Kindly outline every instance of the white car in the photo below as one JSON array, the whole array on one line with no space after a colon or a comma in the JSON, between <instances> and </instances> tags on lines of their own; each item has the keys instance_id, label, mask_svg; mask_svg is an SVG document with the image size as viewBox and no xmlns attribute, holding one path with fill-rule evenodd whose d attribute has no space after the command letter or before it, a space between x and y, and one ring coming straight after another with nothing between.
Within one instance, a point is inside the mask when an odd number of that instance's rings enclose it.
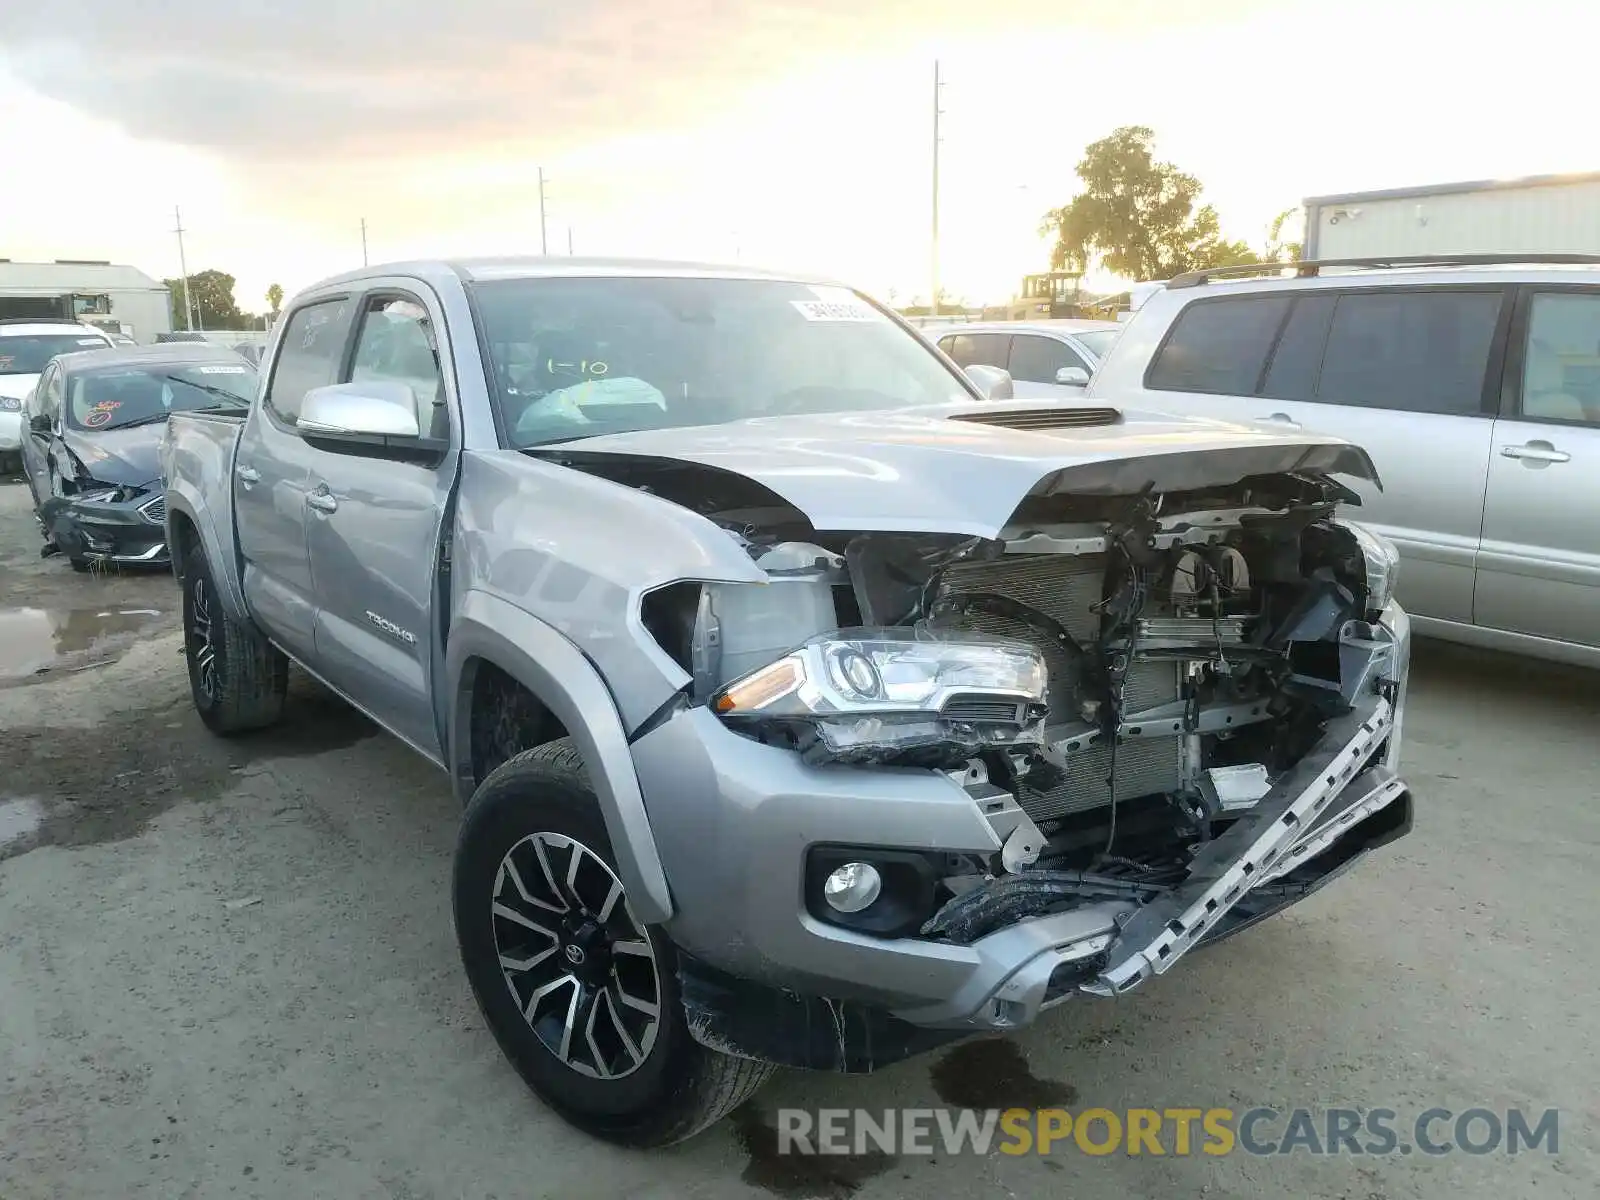
<instances>
[{"instance_id":1,"label":"white car","mask_svg":"<svg viewBox=\"0 0 1600 1200\"><path fill-rule=\"evenodd\" d=\"M108 335L88 325L73 321L28 318L0 320L0 467L19 460L24 433L22 416L23 402L33 389L45 365L58 354L111 347L113 343Z\"/></svg>"},{"instance_id":2,"label":"white car","mask_svg":"<svg viewBox=\"0 0 1600 1200\"><path fill-rule=\"evenodd\" d=\"M1041 399L1081 397L1089 379L1123 328L1115 321L1066 319L1027 322L1009 321L962 324L959 328L939 330L936 344L964 368L977 364L1002 368L1011 374L1015 397Z\"/></svg>"}]
</instances>

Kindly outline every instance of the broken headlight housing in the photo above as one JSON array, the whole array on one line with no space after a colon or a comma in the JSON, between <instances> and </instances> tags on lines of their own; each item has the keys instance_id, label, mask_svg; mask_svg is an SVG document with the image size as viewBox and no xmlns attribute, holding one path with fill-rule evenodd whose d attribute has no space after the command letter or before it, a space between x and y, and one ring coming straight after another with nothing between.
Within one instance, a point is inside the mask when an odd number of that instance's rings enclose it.
<instances>
[{"instance_id":1,"label":"broken headlight housing","mask_svg":"<svg viewBox=\"0 0 1600 1200\"><path fill-rule=\"evenodd\" d=\"M1026 642L965 634L947 637L919 630L842 630L813 638L785 656L730 683L712 697L712 708L732 725L790 741L811 761L904 762L933 765L990 747L1040 741L1046 708L1047 668L1041 651Z\"/></svg>"},{"instance_id":2,"label":"broken headlight housing","mask_svg":"<svg viewBox=\"0 0 1600 1200\"><path fill-rule=\"evenodd\" d=\"M1399 568L1399 552L1392 542L1363 525L1354 522L1340 521L1340 525L1350 534L1364 560L1364 574L1367 597L1366 606L1368 619L1376 619L1388 605L1393 596Z\"/></svg>"},{"instance_id":3,"label":"broken headlight housing","mask_svg":"<svg viewBox=\"0 0 1600 1200\"><path fill-rule=\"evenodd\" d=\"M87 486L70 497L73 502L87 504L118 504L134 498L141 494L142 489L129 486L109 486L91 482Z\"/></svg>"}]
</instances>

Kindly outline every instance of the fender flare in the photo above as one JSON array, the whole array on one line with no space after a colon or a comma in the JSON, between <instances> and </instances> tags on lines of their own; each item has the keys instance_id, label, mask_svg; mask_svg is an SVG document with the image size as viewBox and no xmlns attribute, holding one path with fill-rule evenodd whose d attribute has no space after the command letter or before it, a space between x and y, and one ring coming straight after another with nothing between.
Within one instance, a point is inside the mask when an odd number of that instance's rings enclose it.
<instances>
[{"instance_id":1,"label":"fender flare","mask_svg":"<svg viewBox=\"0 0 1600 1200\"><path fill-rule=\"evenodd\" d=\"M471 719L469 665L474 659L491 663L518 681L562 722L582 755L617 861L618 873L637 917L648 924L661 924L673 914L672 897L650 825L626 733L613 698L595 667L569 639L545 622L502 599L483 592L470 591L461 599L451 626L444 668L452 708L448 715L448 759L454 790L464 805L473 791L470 730Z\"/></svg>"},{"instance_id":2,"label":"fender flare","mask_svg":"<svg viewBox=\"0 0 1600 1200\"><path fill-rule=\"evenodd\" d=\"M169 549L174 546L177 517L186 518L198 533L199 551L209 565L214 585L229 616L241 622L251 622L244 598L236 558L230 553L223 553L223 544L210 517L210 510L204 506L195 504L186 492L168 487L165 493L167 508L165 534ZM179 560L174 557L174 574L179 569Z\"/></svg>"}]
</instances>

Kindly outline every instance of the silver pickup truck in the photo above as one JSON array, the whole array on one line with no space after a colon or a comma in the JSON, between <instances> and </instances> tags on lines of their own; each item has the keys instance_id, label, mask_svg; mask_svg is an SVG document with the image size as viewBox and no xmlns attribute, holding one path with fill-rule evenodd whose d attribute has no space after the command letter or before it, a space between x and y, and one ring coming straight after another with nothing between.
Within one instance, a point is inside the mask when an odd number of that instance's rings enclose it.
<instances>
[{"instance_id":1,"label":"silver pickup truck","mask_svg":"<svg viewBox=\"0 0 1600 1200\"><path fill-rule=\"evenodd\" d=\"M527 1084L571 1122L613 1141L654 1146L691 1136L750 1095L775 1064L859 1073L973 1033L1014 1030L1072 996L1112 997L1168 970L1183 956L1297 901L1411 826L1411 794L1396 773L1409 653L1408 619L1393 602L1394 548L1335 512L1374 471L1364 451L1331 437L1012 399L1005 371L956 365L889 312L843 286L742 270L569 259L393 264L327 280L293 299L270 339L259 396L240 414L173 415L163 451L171 557L183 588L186 659L199 716L219 735L242 734L279 718L291 659L444 770L464 808L452 888L460 954L486 1021Z\"/></svg>"}]
</instances>

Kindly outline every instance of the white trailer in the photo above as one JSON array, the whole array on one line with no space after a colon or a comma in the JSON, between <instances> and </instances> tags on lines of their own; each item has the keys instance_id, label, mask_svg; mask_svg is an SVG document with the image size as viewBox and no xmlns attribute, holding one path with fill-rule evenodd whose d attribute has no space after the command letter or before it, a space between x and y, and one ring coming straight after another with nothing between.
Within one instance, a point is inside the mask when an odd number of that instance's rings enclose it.
<instances>
[{"instance_id":1,"label":"white trailer","mask_svg":"<svg viewBox=\"0 0 1600 1200\"><path fill-rule=\"evenodd\" d=\"M1600 254L1600 172L1582 174L1534 176L1520 179L1442 184L1308 198L1303 202L1306 214L1305 259L1367 258L1440 254L1520 252Z\"/></svg>"}]
</instances>

